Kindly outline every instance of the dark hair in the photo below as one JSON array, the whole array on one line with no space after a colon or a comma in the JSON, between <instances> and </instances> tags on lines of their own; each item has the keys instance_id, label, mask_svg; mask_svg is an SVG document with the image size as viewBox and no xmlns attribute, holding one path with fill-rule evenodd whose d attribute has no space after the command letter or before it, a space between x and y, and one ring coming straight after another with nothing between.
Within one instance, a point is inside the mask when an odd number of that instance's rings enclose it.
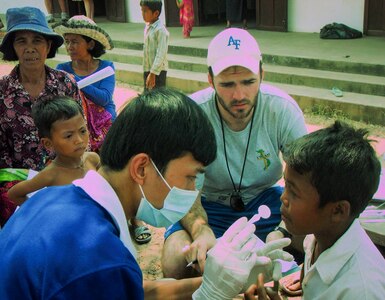
<instances>
[{"instance_id":1,"label":"dark hair","mask_svg":"<svg viewBox=\"0 0 385 300\"><path fill-rule=\"evenodd\" d=\"M3 47L3 55L2 59L5 61L17 61L19 60L14 49L13 44L15 38L15 34L17 31L10 33L5 45ZM47 56L47 58L51 58L55 57L58 48L51 38L48 36L44 34L37 32L36 33L44 37L44 38L48 43L48 41L52 41L50 50Z\"/></svg>"},{"instance_id":2,"label":"dark hair","mask_svg":"<svg viewBox=\"0 0 385 300\"><path fill-rule=\"evenodd\" d=\"M376 191L378 187L380 178L381 165L371 144L372 141L367 138L368 131L364 129L355 129L343 123L336 121L333 125L306 135L296 140L289 145L283 154L283 158L288 166L301 174L309 174L311 182L318 192L320 199L320 207L323 207L327 203L342 200L348 200L351 206L351 216L356 217L364 210L368 202Z\"/></svg>"},{"instance_id":3,"label":"dark hair","mask_svg":"<svg viewBox=\"0 0 385 300\"><path fill-rule=\"evenodd\" d=\"M141 0L140 2L140 6L147 6L152 12L159 11L159 15L161 14L162 6L162 1L158 0Z\"/></svg>"},{"instance_id":4,"label":"dark hair","mask_svg":"<svg viewBox=\"0 0 385 300\"><path fill-rule=\"evenodd\" d=\"M213 73L212 68L210 65L208 68L208 72L211 78L214 78L214 74ZM259 68L259 72L261 79L262 77L262 72L263 70L262 65L263 65L262 61L260 61Z\"/></svg>"},{"instance_id":5,"label":"dark hair","mask_svg":"<svg viewBox=\"0 0 385 300\"><path fill-rule=\"evenodd\" d=\"M93 57L98 58L104 54L106 53L105 48L101 43L96 40L84 35L81 35L81 36L88 44L90 41L94 41L95 45L91 50L87 50L90 54Z\"/></svg>"},{"instance_id":6,"label":"dark hair","mask_svg":"<svg viewBox=\"0 0 385 300\"><path fill-rule=\"evenodd\" d=\"M56 96L51 98L46 99L36 102L32 107L32 115L33 119L38 131L40 138L45 137L50 137L51 128L53 123L59 120L67 120L79 114L80 114L84 117L83 111L81 106L74 99L67 96Z\"/></svg>"},{"instance_id":7,"label":"dark hair","mask_svg":"<svg viewBox=\"0 0 385 300\"><path fill-rule=\"evenodd\" d=\"M100 154L102 165L114 171L122 170L133 156L140 153L145 153L149 155L163 173L170 160L179 158L189 151L195 159L206 166L216 158L216 142L213 128L204 111L192 100L182 93L168 88L160 88L143 93L128 103L118 116L110 128L103 143Z\"/></svg>"}]
</instances>

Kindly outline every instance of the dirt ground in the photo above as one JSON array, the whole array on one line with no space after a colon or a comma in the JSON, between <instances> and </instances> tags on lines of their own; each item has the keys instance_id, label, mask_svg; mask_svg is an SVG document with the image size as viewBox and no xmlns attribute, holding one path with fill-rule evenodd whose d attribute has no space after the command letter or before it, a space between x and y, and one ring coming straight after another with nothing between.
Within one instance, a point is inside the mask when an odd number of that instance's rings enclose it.
<instances>
[{"instance_id":1,"label":"dirt ground","mask_svg":"<svg viewBox=\"0 0 385 300\"><path fill-rule=\"evenodd\" d=\"M147 225L147 227L151 230L152 238L150 242L146 244L139 245L133 241L136 249L138 251L137 256L137 260L143 273L143 279L150 280L160 279L163 278L163 273L162 273L160 260L162 248L164 241L164 236L165 228L157 228Z\"/></svg>"}]
</instances>

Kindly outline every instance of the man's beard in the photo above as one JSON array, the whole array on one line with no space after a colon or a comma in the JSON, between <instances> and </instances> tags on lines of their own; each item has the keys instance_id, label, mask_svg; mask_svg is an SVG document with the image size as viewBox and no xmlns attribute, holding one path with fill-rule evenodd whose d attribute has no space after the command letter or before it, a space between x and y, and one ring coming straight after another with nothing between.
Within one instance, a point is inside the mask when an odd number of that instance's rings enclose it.
<instances>
[{"instance_id":1,"label":"man's beard","mask_svg":"<svg viewBox=\"0 0 385 300\"><path fill-rule=\"evenodd\" d=\"M227 112L235 119L244 119L248 117L253 111L253 110L256 106L259 93L258 91L257 95L254 99L254 104L251 100L247 99L238 100L234 100L228 105L227 106L223 99L219 96L217 92L216 93L216 99L222 108ZM239 109L235 111L231 110L231 109L234 105L238 105L241 104L246 104L251 106L248 110L244 109Z\"/></svg>"}]
</instances>

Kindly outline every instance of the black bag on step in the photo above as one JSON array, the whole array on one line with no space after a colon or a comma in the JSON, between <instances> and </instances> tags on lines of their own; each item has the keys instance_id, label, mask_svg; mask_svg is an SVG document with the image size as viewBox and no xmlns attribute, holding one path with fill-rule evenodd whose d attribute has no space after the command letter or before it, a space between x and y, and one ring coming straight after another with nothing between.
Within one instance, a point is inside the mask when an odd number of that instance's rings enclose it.
<instances>
[{"instance_id":1,"label":"black bag on step","mask_svg":"<svg viewBox=\"0 0 385 300\"><path fill-rule=\"evenodd\" d=\"M348 39L361 38L363 33L346 25L341 23L331 23L333 24L328 24L321 28L320 33L320 38L325 39Z\"/></svg>"}]
</instances>

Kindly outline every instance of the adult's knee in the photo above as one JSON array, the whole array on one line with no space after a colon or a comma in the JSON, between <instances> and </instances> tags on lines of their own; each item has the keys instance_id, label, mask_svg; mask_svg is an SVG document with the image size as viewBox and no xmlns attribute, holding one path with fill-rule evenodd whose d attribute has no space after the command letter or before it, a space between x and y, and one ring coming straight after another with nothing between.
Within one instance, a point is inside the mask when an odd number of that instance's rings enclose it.
<instances>
[{"instance_id":1,"label":"adult's knee","mask_svg":"<svg viewBox=\"0 0 385 300\"><path fill-rule=\"evenodd\" d=\"M162 252L161 262L163 274L165 278L171 278L180 279L188 277L189 270L186 270L186 266L187 264L186 259L182 251L183 247L192 243L191 239L187 232L183 230L180 230L170 235L165 241Z\"/></svg>"}]
</instances>

